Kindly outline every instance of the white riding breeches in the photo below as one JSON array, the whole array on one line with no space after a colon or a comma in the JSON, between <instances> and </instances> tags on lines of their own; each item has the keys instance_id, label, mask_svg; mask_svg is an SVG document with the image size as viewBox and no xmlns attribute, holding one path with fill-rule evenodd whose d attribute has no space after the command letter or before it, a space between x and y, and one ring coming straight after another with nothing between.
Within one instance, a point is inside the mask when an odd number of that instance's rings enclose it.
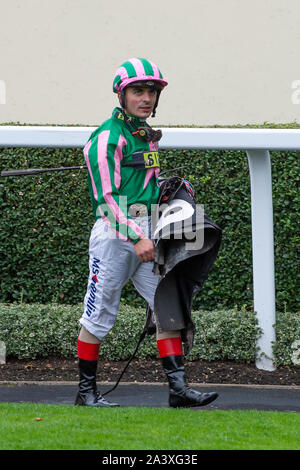
<instances>
[{"instance_id":1,"label":"white riding breeches","mask_svg":"<svg viewBox=\"0 0 300 470\"><path fill-rule=\"evenodd\" d=\"M106 226L104 221L100 218L95 223L91 232L89 244L89 277L87 289L84 301L84 311L80 321L81 325L101 341L109 333L115 322L119 307L122 289L131 278L136 289L149 305L153 312L154 296L159 279L159 275L153 275L153 262L141 263L134 252L134 246L131 242L118 239L112 231ZM151 239L151 216L133 218L135 223L140 225L146 235Z\"/></svg>"}]
</instances>

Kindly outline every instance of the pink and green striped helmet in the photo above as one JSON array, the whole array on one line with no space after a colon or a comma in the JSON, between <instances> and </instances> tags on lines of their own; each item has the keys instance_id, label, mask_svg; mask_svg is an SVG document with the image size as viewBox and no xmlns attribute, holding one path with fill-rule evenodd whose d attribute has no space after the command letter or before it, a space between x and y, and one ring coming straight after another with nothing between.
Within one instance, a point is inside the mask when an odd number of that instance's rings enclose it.
<instances>
[{"instance_id":1,"label":"pink and green striped helmet","mask_svg":"<svg viewBox=\"0 0 300 470\"><path fill-rule=\"evenodd\" d=\"M152 62L143 58L132 58L123 63L118 69L114 77L113 84L113 90L115 93L120 92L127 86L136 82L146 81L154 82L158 84L163 88L168 84L167 80L163 78L163 77L158 67Z\"/></svg>"}]
</instances>

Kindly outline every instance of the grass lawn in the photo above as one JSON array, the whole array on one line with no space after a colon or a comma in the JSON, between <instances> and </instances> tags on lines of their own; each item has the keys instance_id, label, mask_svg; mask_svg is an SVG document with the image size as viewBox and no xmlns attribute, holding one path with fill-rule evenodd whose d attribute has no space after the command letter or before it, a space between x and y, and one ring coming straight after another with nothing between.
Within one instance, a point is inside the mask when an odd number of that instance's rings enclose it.
<instances>
[{"instance_id":1,"label":"grass lawn","mask_svg":"<svg viewBox=\"0 0 300 470\"><path fill-rule=\"evenodd\" d=\"M224 411L218 410L147 408L134 408L93 409L68 405L14 404L0 403L0 450L171 450L224 450L247 450L300 450L300 413L233 410Z\"/></svg>"}]
</instances>

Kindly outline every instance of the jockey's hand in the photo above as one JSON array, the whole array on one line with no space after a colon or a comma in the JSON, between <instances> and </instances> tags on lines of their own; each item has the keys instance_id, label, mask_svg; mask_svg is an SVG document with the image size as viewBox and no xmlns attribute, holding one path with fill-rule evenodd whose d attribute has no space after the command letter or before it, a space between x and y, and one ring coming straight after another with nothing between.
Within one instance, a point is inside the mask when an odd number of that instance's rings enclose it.
<instances>
[{"instance_id":1,"label":"jockey's hand","mask_svg":"<svg viewBox=\"0 0 300 470\"><path fill-rule=\"evenodd\" d=\"M134 245L134 249L137 256L141 262L149 262L154 260L155 252L154 244L149 238L145 238L143 239L142 239Z\"/></svg>"}]
</instances>

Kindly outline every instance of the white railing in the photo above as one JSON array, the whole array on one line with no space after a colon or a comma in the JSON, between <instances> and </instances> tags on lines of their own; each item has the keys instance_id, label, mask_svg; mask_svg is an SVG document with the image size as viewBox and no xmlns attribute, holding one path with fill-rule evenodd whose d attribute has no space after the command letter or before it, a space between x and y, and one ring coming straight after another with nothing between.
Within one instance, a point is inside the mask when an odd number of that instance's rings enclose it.
<instances>
[{"instance_id":1,"label":"white railing","mask_svg":"<svg viewBox=\"0 0 300 470\"><path fill-rule=\"evenodd\" d=\"M274 259L272 183L270 157L269 150L300 150L300 131L296 129L256 129L212 128L163 128L163 137L159 144L161 149L226 149L245 150L248 160L250 173L251 195L252 241L253 273L254 308L257 313L258 323L263 332L257 343L261 353L256 360L256 366L261 369L268 370L275 370L272 344L275 340L275 325L276 321L275 304ZM6 126L0 126L0 147L44 147L77 148L83 147L95 127Z\"/></svg>"}]
</instances>

